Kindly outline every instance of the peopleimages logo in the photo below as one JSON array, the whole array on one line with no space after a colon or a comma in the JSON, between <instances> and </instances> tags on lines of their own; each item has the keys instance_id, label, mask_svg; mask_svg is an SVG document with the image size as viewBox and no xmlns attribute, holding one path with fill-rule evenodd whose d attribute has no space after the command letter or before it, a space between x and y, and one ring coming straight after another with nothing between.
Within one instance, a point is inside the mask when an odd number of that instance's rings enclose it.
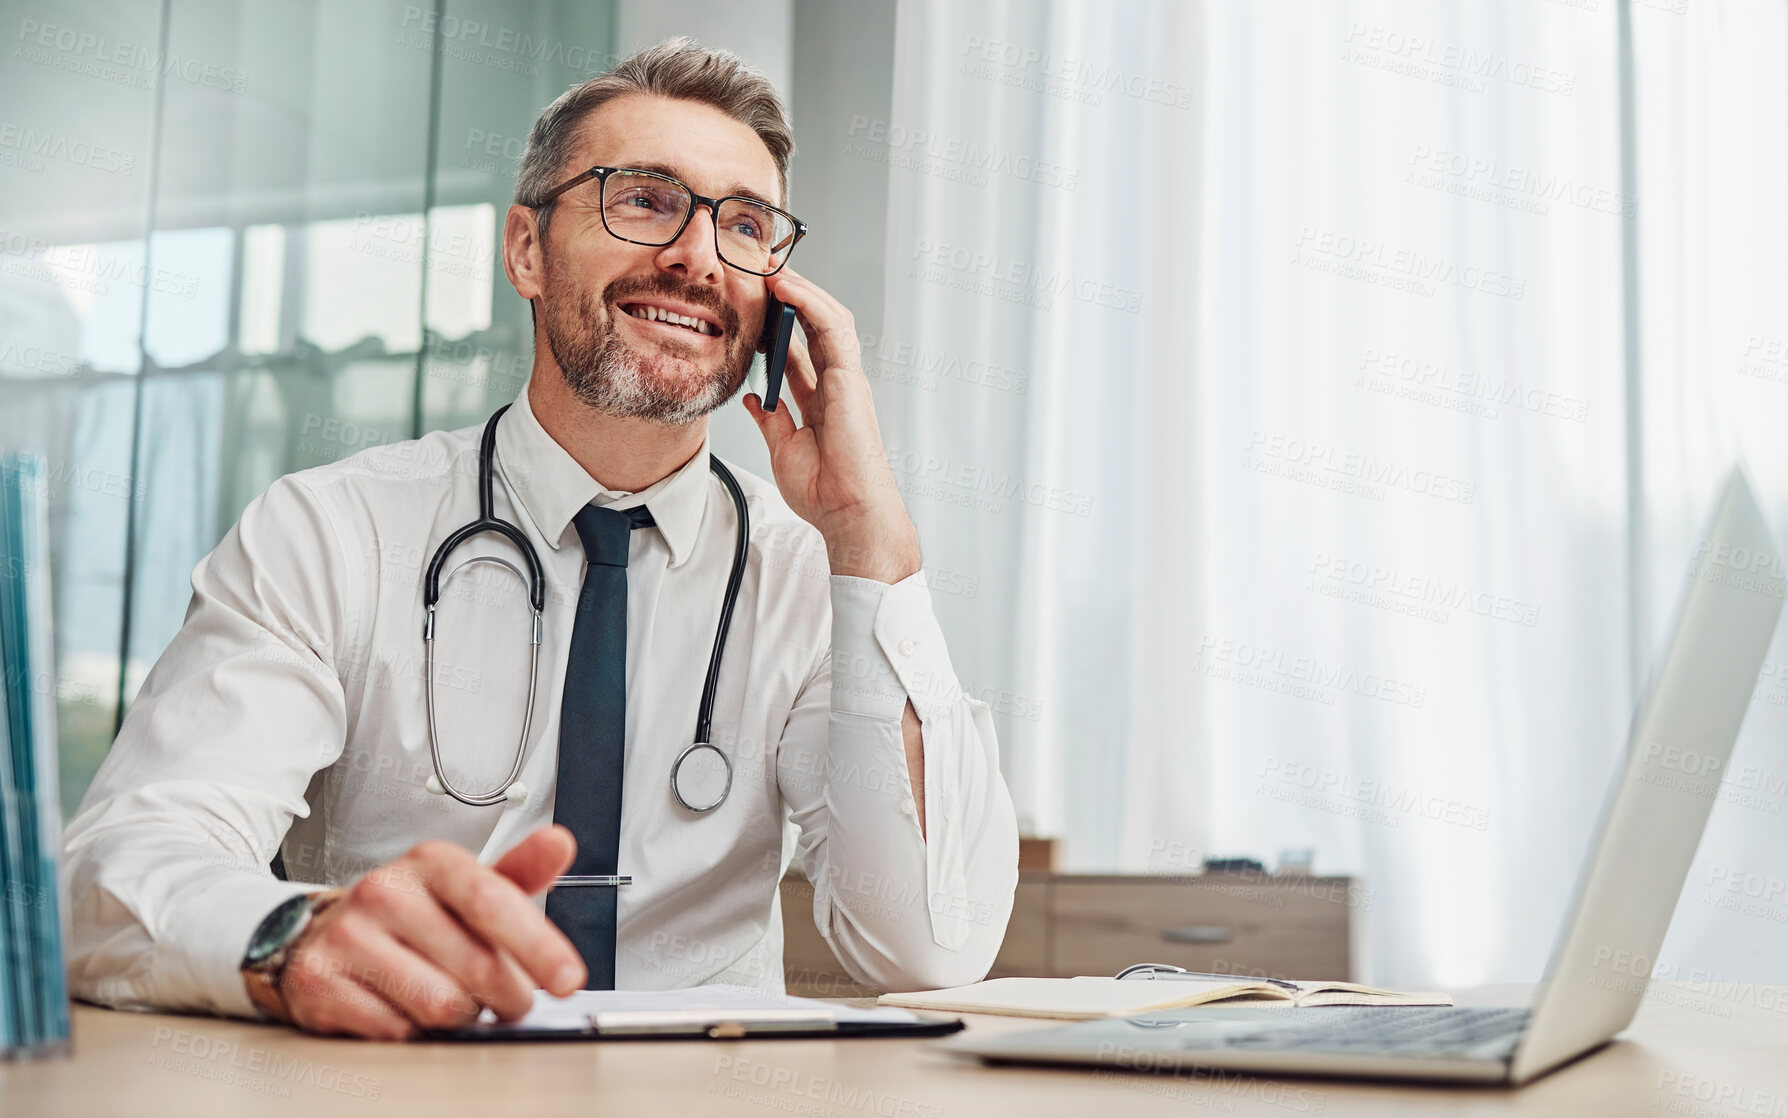
<instances>
[{"instance_id":1,"label":"peopleimages logo","mask_svg":"<svg viewBox=\"0 0 1788 1118\"><path fill-rule=\"evenodd\" d=\"M1046 511L1057 511L1085 518L1091 515L1092 495L970 463L958 462L949 457L884 447L890 469L897 475L896 484L907 494L928 496L946 503L962 504L992 512L999 512L1007 502L1028 505Z\"/></svg>"},{"instance_id":2,"label":"peopleimages logo","mask_svg":"<svg viewBox=\"0 0 1788 1118\"><path fill-rule=\"evenodd\" d=\"M1546 214L1549 203L1558 202L1586 210L1634 219L1637 201L1620 192L1575 181L1567 176L1549 173L1417 143L1408 162L1409 181L1481 200L1518 202L1532 212Z\"/></svg>"},{"instance_id":3,"label":"peopleimages logo","mask_svg":"<svg viewBox=\"0 0 1788 1118\"><path fill-rule=\"evenodd\" d=\"M1294 263L1349 278L1360 279L1431 296L1436 284L1447 284L1466 290L1517 300L1524 298L1526 282L1524 278L1484 267L1461 263L1451 258L1393 246L1375 240L1303 226L1294 244Z\"/></svg>"},{"instance_id":4,"label":"peopleimages logo","mask_svg":"<svg viewBox=\"0 0 1788 1118\"><path fill-rule=\"evenodd\" d=\"M1275 784L1383 809L1394 826L1399 817L1414 816L1480 831L1487 830L1491 816L1489 809L1410 787L1358 776L1329 768L1321 768L1293 760L1270 757L1265 760L1258 777L1263 787Z\"/></svg>"},{"instance_id":5,"label":"peopleimages logo","mask_svg":"<svg viewBox=\"0 0 1788 1118\"><path fill-rule=\"evenodd\" d=\"M1361 672L1328 662L1317 656L1297 655L1250 642L1207 634L1201 638L1198 655L1204 674L1303 697L1301 692L1314 691L1316 700L1330 705L1334 693L1351 693L1417 709L1425 705L1426 687L1375 672Z\"/></svg>"},{"instance_id":6,"label":"peopleimages logo","mask_svg":"<svg viewBox=\"0 0 1788 1118\"><path fill-rule=\"evenodd\" d=\"M966 62L958 70L986 80L996 77L995 66L1008 72L998 76L1001 83L1058 96L1070 96L1079 102L1098 106L1106 93L1182 110L1192 107L1193 88L1122 68L1061 55L1024 44L968 34L960 53ZM977 64L969 71L966 64Z\"/></svg>"},{"instance_id":7,"label":"peopleimages logo","mask_svg":"<svg viewBox=\"0 0 1788 1118\"><path fill-rule=\"evenodd\" d=\"M1381 594L1410 603L1437 608L1442 613L1429 619L1445 621L1448 611L1458 610L1495 620L1505 621L1531 628L1538 623L1539 606L1512 597L1491 593L1457 582L1409 573L1393 565L1370 563L1319 551L1309 566L1310 574L1326 583L1344 584L1362 593L1356 600L1366 604L1380 604L1373 596Z\"/></svg>"},{"instance_id":8,"label":"peopleimages logo","mask_svg":"<svg viewBox=\"0 0 1788 1118\"><path fill-rule=\"evenodd\" d=\"M1474 482L1372 455L1347 451L1327 444L1254 429L1243 457L1243 468L1257 468L1265 461L1313 473L1321 480L1344 482L1361 487L1366 495L1381 499L1384 488L1404 489L1413 493L1470 505L1474 501L1476 487ZM1267 473L1281 473L1295 480L1304 480L1301 474L1263 469Z\"/></svg>"},{"instance_id":9,"label":"peopleimages logo","mask_svg":"<svg viewBox=\"0 0 1788 1118\"><path fill-rule=\"evenodd\" d=\"M126 176L134 174L136 158L133 154L81 139L71 140L66 136L54 133L42 133L28 126L12 122L0 122L0 155L10 156L12 152L27 162L27 168L40 173L44 158Z\"/></svg>"},{"instance_id":10,"label":"peopleimages logo","mask_svg":"<svg viewBox=\"0 0 1788 1118\"><path fill-rule=\"evenodd\" d=\"M370 1101L382 1098L383 1078L353 1072L341 1067L257 1046L245 1047L237 1041L215 1039L199 1031L157 1025L151 1043L150 1064L192 1076L289 1098L295 1085Z\"/></svg>"},{"instance_id":11,"label":"peopleimages logo","mask_svg":"<svg viewBox=\"0 0 1788 1118\"><path fill-rule=\"evenodd\" d=\"M1574 73L1489 51L1442 42L1423 35L1405 33L1383 26L1351 22L1341 58L1389 72L1399 72L1482 93L1486 81L1500 81L1542 92L1573 96L1577 79Z\"/></svg>"},{"instance_id":12,"label":"peopleimages logo","mask_svg":"<svg viewBox=\"0 0 1788 1118\"><path fill-rule=\"evenodd\" d=\"M1703 540L1698 546L1692 567L1698 568L1706 564L1754 575L1766 572L1771 577L1779 578L1788 577L1788 567L1781 556L1773 552L1736 547L1724 542L1716 544Z\"/></svg>"},{"instance_id":13,"label":"peopleimages logo","mask_svg":"<svg viewBox=\"0 0 1788 1118\"><path fill-rule=\"evenodd\" d=\"M915 242L912 258L915 263L929 270L952 273L994 284L1003 284L1036 297L1062 296L1092 305L1138 314L1142 305L1142 294L1134 289L1078 275L1069 269L1039 265L992 252L920 238Z\"/></svg>"},{"instance_id":14,"label":"peopleimages logo","mask_svg":"<svg viewBox=\"0 0 1788 1118\"><path fill-rule=\"evenodd\" d=\"M956 165L983 176L978 184L984 184L986 174L1007 175L1020 180L1070 190L1077 186L1078 170L1055 162L930 132L859 115L852 115L847 135L857 142L855 149L847 142L846 154L864 155L864 146L872 146L872 150L903 153L935 162Z\"/></svg>"},{"instance_id":15,"label":"peopleimages logo","mask_svg":"<svg viewBox=\"0 0 1788 1118\"><path fill-rule=\"evenodd\" d=\"M1442 402L1439 398L1426 395L1429 391L1446 396L1446 406L1495 418L1504 406L1539 415L1580 423L1586 421L1589 401L1556 391L1504 377L1465 370L1448 364L1368 347L1356 367L1364 374L1357 384L1423 402Z\"/></svg>"},{"instance_id":16,"label":"peopleimages logo","mask_svg":"<svg viewBox=\"0 0 1788 1118\"><path fill-rule=\"evenodd\" d=\"M621 59L608 52L520 30L448 14L437 18L436 12L414 5L405 7L401 21L400 45L437 50L449 57L526 75L539 76L539 63L552 64L577 73L598 73L615 65Z\"/></svg>"},{"instance_id":17,"label":"peopleimages logo","mask_svg":"<svg viewBox=\"0 0 1788 1118\"><path fill-rule=\"evenodd\" d=\"M1021 394L1027 390L1030 377L1028 373L991 361L933 349L924 345L864 333L859 339L867 375L935 389L940 382L949 380Z\"/></svg>"},{"instance_id":18,"label":"peopleimages logo","mask_svg":"<svg viewBox=\"0 0 1788 1118\"><path fill-rule=\"evenodd\" d=\"M1781 555L1772 551L1750 549L1722 542L1715 544L1701 540L1689 569L1689 579L1722 585L1776 599L1785 598L1784 579L1788 579L1788 566Z\"/></svg>"},{"instance_id":19,"label":"peopleimages logo","mask_svg":"<svg viewBox=\"0 0 1788 1118\"><path fill-rule=\"evenodd\" d=\"M241 94L246 90L247 72L69 27L46 24L29 18L21 20L17 41L23 45L14 51L14 59L90 76L151 91L158 77L171 77L201 86ZM105 70L104 66L116 66L122 70Z\"/></svg>"}]
</instances>

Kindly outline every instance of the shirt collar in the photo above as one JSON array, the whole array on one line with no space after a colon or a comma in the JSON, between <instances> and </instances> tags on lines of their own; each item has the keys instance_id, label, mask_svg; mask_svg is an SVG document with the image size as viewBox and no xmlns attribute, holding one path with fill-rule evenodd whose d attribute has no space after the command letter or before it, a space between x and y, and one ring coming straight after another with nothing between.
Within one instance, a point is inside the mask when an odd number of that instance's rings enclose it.
<instances>
[{"instance_id":1,"label":"shirt collar","mask_svg":"<svg viewBox=\"0 0 1788 1118\"><path fill-rule=\"evenodd\" d=\"M542 538L556 551L562 547L573 517L588 504L626 509L645 504L671 552L671 567L681 566L692 554L709 493L709 439L705 436L700 450L682 467L645 489L632 494L603 488L541 425L532 410L525 385L514 403L498 422L497 438L498 468Z\"/></svg>"}]
</instances>

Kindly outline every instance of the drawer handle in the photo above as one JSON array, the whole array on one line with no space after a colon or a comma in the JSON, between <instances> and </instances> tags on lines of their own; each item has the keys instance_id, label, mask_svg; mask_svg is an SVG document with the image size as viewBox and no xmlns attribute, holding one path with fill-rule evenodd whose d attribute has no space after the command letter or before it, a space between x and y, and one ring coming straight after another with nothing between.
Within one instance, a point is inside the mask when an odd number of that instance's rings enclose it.
<instances>
[{"instance_id":1,"label":"drawer handle","mask_svg":"<svg viewBox=\"0 0 1788 1118\"><path fill-rule=\"evenodd\" d=\"M1185 925L1166 929L1160 934L1164 942L1182 944L1218 944L1228 942L1232 937L1231 929L1223 926L1203 925Z\"/></svg>"}]
</instances>

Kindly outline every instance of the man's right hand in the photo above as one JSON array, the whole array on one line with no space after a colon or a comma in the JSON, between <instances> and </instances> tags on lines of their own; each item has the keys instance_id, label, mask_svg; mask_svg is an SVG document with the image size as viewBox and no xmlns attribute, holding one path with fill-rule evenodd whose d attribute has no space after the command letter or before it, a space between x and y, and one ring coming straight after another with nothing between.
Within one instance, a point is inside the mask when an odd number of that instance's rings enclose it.
<instances>
[{"instance_id":1,"label":"man's right hand","mask_svg":"<svg viewBox=\"0 0 1788 1118\"><path fill-rule=\"evenodd\" d=\"M281 979L281 990L295 1025L307 1031L406 1040L422 1028L452 1028L472 1022L487 1005L503 1020L517 1020L531 1008L535 987L563 997L582 987L587 971L576 949L531 900L571 865L576 841L565 827L554 825L535 831L488 868L460 846L437 840L420 843L398 860L371 871L317 915L295 943Z\"/></svg>"}]
</instances>

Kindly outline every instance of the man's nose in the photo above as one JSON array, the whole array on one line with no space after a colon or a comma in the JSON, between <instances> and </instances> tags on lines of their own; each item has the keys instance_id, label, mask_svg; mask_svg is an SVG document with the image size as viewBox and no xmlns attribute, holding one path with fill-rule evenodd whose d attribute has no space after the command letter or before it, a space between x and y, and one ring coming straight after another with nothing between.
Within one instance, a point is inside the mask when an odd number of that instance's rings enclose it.
<instances>
[{"instance_id":1,"label":"man's nose","mask_svg":"<svg viewBox=\"0 0 1788 1118\"><path fill-rule=\"evenodd\" d=\"M677 239L660 250L657 261L659 266L668 270L682 270L691 281L703 283L720 283L723 279L724 266L716 251L716 237L713 212L706 204L697 203L689 221Z\"/></svg>"}]
</instances>

